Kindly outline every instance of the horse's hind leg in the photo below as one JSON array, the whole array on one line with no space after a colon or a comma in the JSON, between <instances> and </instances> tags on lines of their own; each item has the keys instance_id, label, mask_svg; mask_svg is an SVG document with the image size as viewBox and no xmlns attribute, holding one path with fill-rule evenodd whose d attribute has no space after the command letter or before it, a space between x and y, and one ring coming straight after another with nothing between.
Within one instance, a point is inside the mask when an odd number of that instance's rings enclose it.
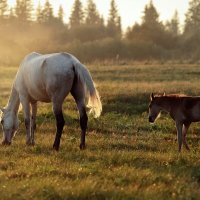
<instances>
[{"instance_id":1,"label":"horse's hind leg","mask_svg":"<svg viewBox=\"0 0 200 200\"><path fill-rule=\"evenodd\" d=\"M62 110L62 103L64 102L59 103L57 102L53 102L53 110L56 120L56 127L57 127L55 140L53 146L54 149L58 151L59 149L60 143L60 139L62 134L63 128L65 123Z\"/></svg>"},{"instance_id":2,"label":"horse's hind leg","mask_svg":"<svg viewBox=\"0 0 200 200\"><path fill-rule=\"evenodd\" d=\"M81 138L80 149L85 149L85 137L87 126L88 119L85 106L82 101L78 101L77 104L77 105L79 112L80 118L81 134Z\"/></svg>"},{"instance_id":3,"label":"horse's hind leg","mask_svg":"<svg viewBox=\"0 0 200 200\"><path fill-rule=\"evenodd\" d=\"M190 149L186 141L186 137L187 131L188 130L191 123L185 123L183 126L183 143L187 150L191 150Z\"/></svg>"},{"instance_id":4,"label":"horse's hind leg","mask_svg":"<svg viewBox=\"0 0 200 200\"><path fill-rule=\"evenodd\" d=\"M71 93L75 100L77 105L77 107L79 111L80 119L81 135L80 149L85 149L85 136L87 128L88 117L87 116L85 102L85 97L84 90L82 86L78 84L77 84L72 88Z\"/></svg>"}]
</instances>

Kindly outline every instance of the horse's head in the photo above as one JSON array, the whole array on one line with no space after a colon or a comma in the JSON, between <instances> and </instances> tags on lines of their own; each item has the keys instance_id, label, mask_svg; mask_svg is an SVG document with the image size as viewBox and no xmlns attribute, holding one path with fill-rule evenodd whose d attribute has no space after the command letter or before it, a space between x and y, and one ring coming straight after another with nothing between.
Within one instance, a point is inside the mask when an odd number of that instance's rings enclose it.
<instances>
[{"instance_id":1,"label":"horse's head","mask_svg":"<svg viewBox=\"0 0 200 200\"><path fill-rule=\"evenodd\" d=\"M6 145L10 145L12 139L15 134L16 130L18 129L19 123L18 119L16 114L5 108L1 109L3 108L0 109L2 113L0 118L1 120L2 127L3 131L3 139L2 144Z\"/></svg>"},{"instance_id":2,"label":"horse's head","mask_svg":"<svg viewBox=\"0 0 200 200\"><path fill-rule=\"evenodd\" d=\"M152 93L150 97L149 112L149 121L150 123L154 123L155 121L159 116L161 109L161 107L159 105L159 97L155 97L153 93ZM163 96L166 94L164 93L162 96Z\"/></svg>"}]
</instances>

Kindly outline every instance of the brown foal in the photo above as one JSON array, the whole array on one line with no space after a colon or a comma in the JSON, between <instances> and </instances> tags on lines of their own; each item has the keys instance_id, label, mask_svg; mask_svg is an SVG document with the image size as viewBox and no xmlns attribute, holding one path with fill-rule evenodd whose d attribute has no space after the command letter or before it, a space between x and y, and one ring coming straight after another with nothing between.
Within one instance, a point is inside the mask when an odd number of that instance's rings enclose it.
<instances>
[{"instance_id":1,"label":"brown foal","mask_svg":"<svg viewBox=\"0 0 200 200\"><path fill-rule=\"evenodd\" d=\"M149 122L154 123L154 122L159 115L160 111L162 110L168 112L176 124L178 143L178 148L179 152L181 151L182 143L184 144L187 150L189 150L189 147L186 141L186 134L189 127L192 122L196 122L200 121L200 97L181 95L158 95L154 96L153 92L150 97L149 112Z\"/></svg>"}]
</instances>

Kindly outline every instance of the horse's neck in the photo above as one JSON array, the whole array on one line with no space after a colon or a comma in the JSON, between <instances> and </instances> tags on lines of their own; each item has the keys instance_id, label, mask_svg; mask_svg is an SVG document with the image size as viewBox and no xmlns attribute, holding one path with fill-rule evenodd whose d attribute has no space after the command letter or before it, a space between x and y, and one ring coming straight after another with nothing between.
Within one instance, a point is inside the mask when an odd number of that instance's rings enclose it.
<instances>
[{"instance_id":1,"label":"horse's neck","mask_svg":"<svg viewBox=\"0 0 200 200\"><path fill-rule=\"evenodd\" d=\"M14 85L11 90L11 93L9 98L8 103L6 108L12 112L15 112L13 113L17 114L19 107L20 102L19 98L19 94L18 93L14 87Z\"/></svg>"}]
</instances>

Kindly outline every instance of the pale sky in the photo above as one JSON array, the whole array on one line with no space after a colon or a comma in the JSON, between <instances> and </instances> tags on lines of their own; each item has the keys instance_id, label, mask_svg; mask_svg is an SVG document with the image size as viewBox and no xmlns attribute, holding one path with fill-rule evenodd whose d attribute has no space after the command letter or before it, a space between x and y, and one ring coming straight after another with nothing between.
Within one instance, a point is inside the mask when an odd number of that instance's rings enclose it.
<instances>
[{"instance_id":1,"label":"pale sky","mask_svg":"<svg viewBox=\"0 0 200 200\"><path fill-rule=\"evenodd\" d=\"M150 0L115 0L121 17L122 22L122 26L124 30L129 26L131 26L136 22L141 22L141 18L143 15L144 8L146 4L148 4ZM165 22L166 20L170 20L174 14L175 10L177 10L179 15L180 22L182 26L184 25L185 15L188 9L189 0L153 0L153 3L157 10L160 16L160 20L164 21ZM69 16L71 12L73 3L74 3L74 0L49 0L51 4L52 4L54 8L55 14L57 14L58 9L59 5L62 5L65 13L65 17L63 21L68 22ZM95 3L100 14L104 16L106 20L109 12L110 4L110 0L94 0ZM39 1L40 1L42 6L44 4L45 0L32 0L33 4L34 2L34 7L37 7ZM8 0L8 2L10 6L14 6L16 1L14 0ZM81 3L82 1L84 7L86 6L87 0L81 0Z\"/></svg>"}]
</instances>

